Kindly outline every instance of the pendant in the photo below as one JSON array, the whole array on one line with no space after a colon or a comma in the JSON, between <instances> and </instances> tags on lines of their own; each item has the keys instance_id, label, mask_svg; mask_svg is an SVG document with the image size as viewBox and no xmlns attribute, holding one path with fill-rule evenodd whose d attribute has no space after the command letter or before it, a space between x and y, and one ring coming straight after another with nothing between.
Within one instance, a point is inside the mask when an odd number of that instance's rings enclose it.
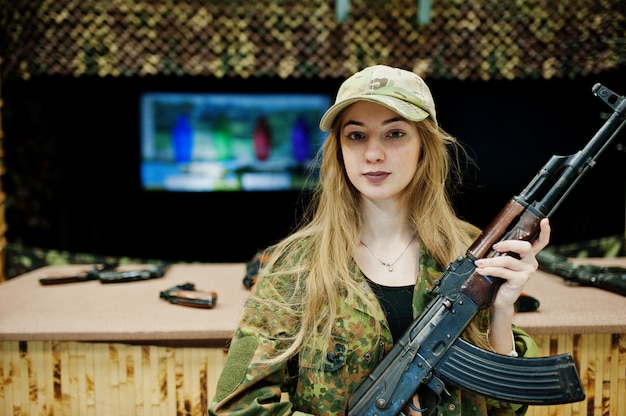
<instances>
[{"instance_id":1,"label":"pendant","mask_svg":"<svg viewBox=\"0 0 626 416\"><path fill-rule=\"evenodd\" d=\"M395 269L393 269L393 264L389 263L383 263L383 265L387 267L389 272L391 272Z\"/></svg>"}]
</instances>

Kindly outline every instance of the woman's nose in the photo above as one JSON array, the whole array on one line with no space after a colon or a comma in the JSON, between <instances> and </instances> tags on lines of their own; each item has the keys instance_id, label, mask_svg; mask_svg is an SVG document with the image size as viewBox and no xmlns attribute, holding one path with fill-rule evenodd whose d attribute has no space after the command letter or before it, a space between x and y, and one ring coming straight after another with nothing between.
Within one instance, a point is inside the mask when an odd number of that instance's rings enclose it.
<instances>
[{"instance_id":1,"label":"woman's nose","mask_svg":"<svg viewBox=\"0 0 626 416\"><path fill-rule=\"evenodd\" d=\"M370 162L377 162L383 160L385 155L383 144L378 140L368 140L365 151L365 159Z\"/></svg>"}]
</instances>

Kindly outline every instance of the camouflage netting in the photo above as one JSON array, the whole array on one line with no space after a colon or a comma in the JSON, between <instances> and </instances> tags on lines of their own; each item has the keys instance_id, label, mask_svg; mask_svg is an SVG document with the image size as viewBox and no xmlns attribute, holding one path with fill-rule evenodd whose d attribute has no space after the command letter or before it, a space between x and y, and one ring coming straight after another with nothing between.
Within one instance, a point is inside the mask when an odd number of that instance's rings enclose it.
<instances>
[{"instance_id":1,"label":"camouflage netting","mask_svg":"<svg viewBox=\"0 0 626 416\"><path fill-rule=\"evenodd\" d=\"M0 0L0 53L2 57L1 76L5 79L50 75L90 76L209 75L219 78L270 76L301 78L342 78L368 64L385 63L408 68L431 78L470 80L537 78L575 78L626 66L626 4L624 0L520 0L516 1L418 0L351 0L349 15L341 23L335 18L335 0L286 1L264 0L255 2L240 0L209 2L202 0L127 1L123 0L74 0L68 1ZM418 6L431 3L430 22L418 24Z\"/></svg>"}]
</instances>

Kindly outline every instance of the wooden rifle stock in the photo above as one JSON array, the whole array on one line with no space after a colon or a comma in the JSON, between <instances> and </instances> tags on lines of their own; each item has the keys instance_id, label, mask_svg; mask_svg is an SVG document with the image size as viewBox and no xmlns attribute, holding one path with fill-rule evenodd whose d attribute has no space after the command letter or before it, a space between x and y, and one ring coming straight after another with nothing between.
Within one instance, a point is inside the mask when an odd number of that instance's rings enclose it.
<instances>
[{"instance_id":1,"label":"wooden rifle stock","mask_svg":"<svg viewBox=\"0 0 626 416\"><path fill-rule=\"evenodd\" d=\"M543 216L526 209L524 205L512 199L486 228L468 249L467 254L475 259L486 257L493 257L505 254L492 251L492 247L496 242L504 240L522 240L532 242L538 236L540 228L539 224ZM466 282L463 292L481 309L486 308L489 304L503 281L500 277L487 279L475 272ZM518 221L513 227L506 231L514 221Z\"/></svg>"}]
</instances>

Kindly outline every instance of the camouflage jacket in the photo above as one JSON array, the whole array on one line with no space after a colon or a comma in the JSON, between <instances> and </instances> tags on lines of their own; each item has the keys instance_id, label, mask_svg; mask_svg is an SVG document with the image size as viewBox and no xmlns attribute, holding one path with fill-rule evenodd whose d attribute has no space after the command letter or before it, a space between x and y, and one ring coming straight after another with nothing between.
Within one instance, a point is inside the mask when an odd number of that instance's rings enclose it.
<instances>
[{"instance_id":1,"label":"camouflage jacket","mask_svg":"<svg viewBox=\"0 0 626 416\"><path fill-rule=\"evenodd\" d=\"M321 347L309 346L294 359L272 366L257 364L256 359L267 357L277 349L281 349L280 334L292 332L295 324L286 320L279 310L270 310L256 301L248 300L230 347L224 368L208 411L209 415L345 415L349 397L391 348L393 341L383 310L379 307L375 310L367 310L360 298L347 296L340 304L331 344ZM475 416L520 416L526 413L526 406L500 402L475 395L448 385L445 393L440 399L428 390L423 398L423 406L438 410L427 415L450 416L454 415ZM427 290L442 271L431 256L422 251L420 258L419 274L413 297L413 314L418 316L430 299ZM280 278L262 278L255 284L256 296L278 299L290 297L285 288L288 284ZM537 356L537 347L533 340L519 328L513 327L517 352L524 357ZM355 279L362 284L363 291L360 296L367 297L378 305L375 295L359 270L355 267ZM324 372L316 370L311 363L313 355L322 353L326 356ZM371 324L372 318L383 323L382 339L377 339Z\"/></svg>"}]
</instances>

